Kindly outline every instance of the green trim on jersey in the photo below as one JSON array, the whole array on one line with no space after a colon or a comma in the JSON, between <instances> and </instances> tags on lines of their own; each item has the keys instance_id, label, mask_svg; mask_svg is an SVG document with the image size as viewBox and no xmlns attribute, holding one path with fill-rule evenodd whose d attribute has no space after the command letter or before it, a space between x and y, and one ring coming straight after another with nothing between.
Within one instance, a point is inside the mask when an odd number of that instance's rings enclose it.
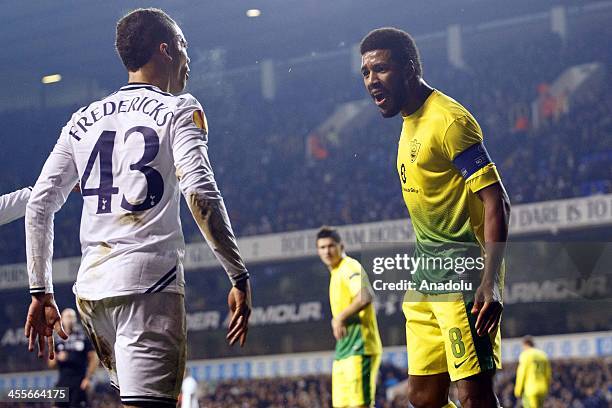
<instances>
[{"instance_id":1,"label":"green trim on jersey","mask_svg":"<svg viewBox=\"0 0 612 408\"><path fill-rule=\"evenodd\" d=\"M465 308L469 323L472 338L481 370L482 371L494 370L496 368L494 358L493 346L489 334L480 337L477 333L475 325L476 325L477 315L471 314L471 309L474 303L472 297L466 298L464 293L463 299Z\"/></svg>"}]
</instances>

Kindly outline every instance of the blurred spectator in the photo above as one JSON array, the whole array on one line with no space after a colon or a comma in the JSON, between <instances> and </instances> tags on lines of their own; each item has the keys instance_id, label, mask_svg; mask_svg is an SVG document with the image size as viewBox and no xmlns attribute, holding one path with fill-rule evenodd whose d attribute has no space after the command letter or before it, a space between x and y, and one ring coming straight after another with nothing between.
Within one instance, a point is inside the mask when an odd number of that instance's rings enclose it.
<instances>
[{"instance_id":1,"label":"blurred spectator","mask_svg":"<svg viewBox=\"0 0 612 408\"><path fill-rule=\"evenodd\" d=\"M82 329L77 323L77 318L75 310L67 308L62 311L61 316L62 325L66 333L69 337L65 340L55 335L55 359L47 361L50 368L57 368L59 372L58 382L55 387L67 387L69 390L69 402L56 404L57 407L85 407L89 406L88 395L91 379L98 367L99 361L95 351L89 339Z\"/></svg>"},{"instance_id":2,"label":"blurred spectator","mask_svg":"<svg viewBox=\"0 0 612 408\"><path fill-rule=\"evenodd\" d=\"M187 369L182 383L181 389L181 393L179 399L181 408L199 408L198 397L198 384L194 377L189 374Z\"/></svg>"}]
</instances>

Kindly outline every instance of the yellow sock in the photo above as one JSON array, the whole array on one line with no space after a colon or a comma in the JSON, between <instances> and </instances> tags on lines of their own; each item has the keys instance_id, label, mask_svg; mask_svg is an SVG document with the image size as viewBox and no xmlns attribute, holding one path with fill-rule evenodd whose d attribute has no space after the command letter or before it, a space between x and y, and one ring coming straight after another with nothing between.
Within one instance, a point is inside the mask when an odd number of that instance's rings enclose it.
<instances>
[{"instance_id":1,"label":"yellow sock","mask_svg":"<svg viewBox=\"0 0 612 408\"><path fill-rule=\"evenodd\" d=\"M444 405L442 408L457 408L455 404L451 401L449 401L448 404Z\"/></svg>"}]
</instances>

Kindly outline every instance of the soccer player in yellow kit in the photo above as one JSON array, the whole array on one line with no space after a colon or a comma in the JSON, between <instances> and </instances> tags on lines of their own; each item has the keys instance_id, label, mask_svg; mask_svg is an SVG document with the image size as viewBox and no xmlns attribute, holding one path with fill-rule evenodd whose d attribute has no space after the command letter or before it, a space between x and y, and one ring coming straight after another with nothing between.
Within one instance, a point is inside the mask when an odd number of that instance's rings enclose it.
<instances>
[{"instance_id":1,"label":"soccer player in yellow kit","mask_svg":"<svg viewBox=\"0 0 612 408\"><path fill-rule=\"evenodd\" d=\"M337 341L332 371L332 407L372 407L375 401L376 379L381 360L382 348L374 307L372 303L373 297L372 290L367 275L358 261L346 255L339 233L334 228L322 227L317 235L317 251L322 261L330 270L329 296L333 319L331 323L333 334Z\"/></svg>"},{"instance_id":2,"label":"soccer player in yellow kit","mask_svg":"<svg viewBox=\"0 0 612 408\"><path fill-rule=\"evenodd\" d=\"M533 339L527 335L523 340L523 351L519 358L519 363L517 369L516 380L514 392L516 398L522 398L522 404L524 408L542 408L544 404L544 400L549 391L551 379L551 367L546 353L536 348L535 348Z\"/></svg>"},{"instance_id":3,"label":"soccer player in yellow kit","mask_svg":"<svg viewBox=\"0 0 612 408\"><path fill-rule=\"evenodd\" d=\"M449 257L456 262L477 256L483 266L471 275L476 278L471 291L433 291L421 288L423 283L441 283L460 280L460 271L456 268L428 269L422 265L413 271L412 280L418 286L404 301L409 371L409 399L416 408L456 407L448 398L449 383L456 380L462 407L499 407L493 388L494 371L501 367L499 324L502 310L503 258L507 236L510 205L499 175L484 146L482 131L473 116L458 102L424 82L419 53L414 41L408 33L394 28L382 28L370 32L361 42L362 65L361 70L365 86L383 117L390 118L402 113L403 125L398 145L397 166L404 200L409 211L416 237L416 257ZM472 259L472 265L479 260Z\"/></svg>"}]
</instances>

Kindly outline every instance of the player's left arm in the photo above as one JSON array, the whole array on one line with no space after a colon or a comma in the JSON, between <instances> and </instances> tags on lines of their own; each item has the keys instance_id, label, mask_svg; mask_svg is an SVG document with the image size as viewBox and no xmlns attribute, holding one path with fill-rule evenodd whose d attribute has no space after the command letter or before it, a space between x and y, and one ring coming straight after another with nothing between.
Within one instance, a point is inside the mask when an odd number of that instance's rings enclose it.
<instances>
[{"instance_id":1,"label":"player's left arm","mask_svg":"<svg viewBox=\"0 0 612 408\"><path fill-rule=\"evenodd\" d=\"M35 343L38 342L38 355L41 359L47 346L50 360L54 358L54 346L53 333L54 329L64 340L68 337L62 328L60 314L53 296L52 271L53 243L54 234L53 229L54 213L58 211L65 202L70 192L78 181L78 175L67 133L70 123L64 128L53 150L44 165L40 175L32 191L26 208L25 219L27 269L32 300L27 314L25 326L25 334L29 339L28 349L33 352Z\"/></svg>"},{"instance_id":2,"label":"player's left arm","mask_svg":"<svg viewBox=\"0 0 612 408\"><path fill-rule=\"evenodd\" d=\"M484 213L485 261L483 274L480 286L477 290L472 313L478 315L475 326L478 334L482 336L486 333L491 333L496 327L500 320L503 307L501 302L500 283L501 279L499 275L504 256L508 232L510 203L502 183L498 182L477 191L477 195L483 201Z\"/></svg>"},{"instance_id":3,"label":"player's left arm","mask_svg":"<svg viewBox=\"0 0 612 408\"><path fill-rule=\"evenodd\" d=\"M470 115L465 115L454 120L445 133L442 146L444 152L465 179L466 187L476 194L483 203L484 211L484 222L485 258L483 276L475 294L474 305L470 313L477 315L476 328L478 335L492 332L496 327L500 319L503 306L501 300L499 272L502 264L507 239L510 208L510 203L495 165L488 153L483 141L482 130L474 118Z\"/></svg>"},{"instance_id":4,"label":"player's left arm","mask_svg":"<svg viewBox=\"0 0 612 408\"><path fill-rule=\"evenodd\" d=\"M349 319L353 316L358 315L358 313L372 303L374 299L373 292L366 275L363 269L359 270L355 269L346 277L347 282L352 298L351 303L336 316L332 320L332 328L334 336L338 341L347 334L346 325Z\"/></svg>"},{"instance_id":5,"label":"player's left arm","mask_svg":"<svg viewBox=\"0 0 612 408\"><path fill-rule=\"evenodd\" d=\"M172 146L175 165L180 187L196 222L209 246L225 270L233 286L228 295L228 304L232 315L227 336L230 346L238 341L242 346L245 342L248 329L248 321L252 309L251 290L248 272L239 250L224 202L217 185L208 155L207 141L208 131L206 119L199 103L189 94L181 101L175 113Z\"/></svg>"}]
</instances>

